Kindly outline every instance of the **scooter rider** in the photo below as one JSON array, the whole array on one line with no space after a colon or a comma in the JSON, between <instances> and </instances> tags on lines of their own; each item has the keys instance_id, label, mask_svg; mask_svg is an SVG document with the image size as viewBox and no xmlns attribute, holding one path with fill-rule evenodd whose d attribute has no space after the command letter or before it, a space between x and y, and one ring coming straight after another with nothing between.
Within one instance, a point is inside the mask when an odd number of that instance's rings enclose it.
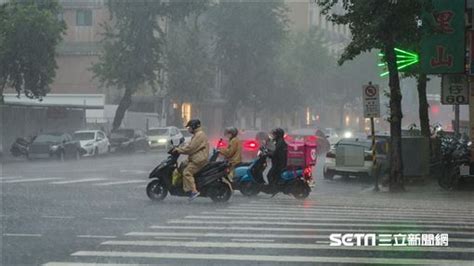
<instances>
[{"instance_id":1,"label":"scooter rider","mask_svg":"<svg viewBox=\"0 0 474 266\"><path fill-rule=\"evenodd\" d=\"M197 173L208 163L209 146L208 139L206 135L201 128L201 124L200 120L196 119L192 119L187 123L186 127L189 133L193 135L190 142L183 147L174 148L174 152L179 152L177 153L188 155L188 159L183 171L183 190L186 192L190 192L189 201L193 200L199 196L200 194L196 187L194 176Z\"/></svg>"},{"instance_id":2,"label":"scooter rider","mask_svg":"<svg viewBox=\"0 0 474 266\"><path fill-rule=\"evenodd\" d=\"M284 130L280 128L276 128L271 131L270 137L274 143L274 150L270 151L268 155L271 158L272 166L267 176L268 181L270 185L276 185L277 181L278 181L280 176L283 171L287 166L287 151L288 147L284 139Z\"/></svg>"},{"instance_id":3,"label":"scooter rider","mask_svg":"<svg viewBox=\"0 0 474 266\"><path fill-rule=\"evenodd\" d=\"M231 179L232 180L234 168L239 164L242 162L242 153L241 155L242 148L240 140L238 138L238 129L234 127L229 127L225 129L224 134L229 140L229 143L227 148L219 148L218 150L221 155L223 155L230 165L230 172L229 179Z\"/></svg>"}]
</instances>

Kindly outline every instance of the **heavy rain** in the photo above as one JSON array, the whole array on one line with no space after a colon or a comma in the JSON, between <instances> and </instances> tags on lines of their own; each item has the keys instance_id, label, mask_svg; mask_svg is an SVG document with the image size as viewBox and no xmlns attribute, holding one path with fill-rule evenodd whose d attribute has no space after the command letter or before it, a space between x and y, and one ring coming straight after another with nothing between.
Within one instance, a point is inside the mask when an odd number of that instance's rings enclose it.
<instances>
[{"instance_id":1,"label":"heavy rain","mask_svg":"<svg viewBox=\"0 0 474 266\"><path fill-rule=\"evenodd\" d=\"M471 265L474 258L474 149L472 145L474 125L474 55L473 0L0 0L0 265L370 265Z\"/></svg>"}]
</instances>

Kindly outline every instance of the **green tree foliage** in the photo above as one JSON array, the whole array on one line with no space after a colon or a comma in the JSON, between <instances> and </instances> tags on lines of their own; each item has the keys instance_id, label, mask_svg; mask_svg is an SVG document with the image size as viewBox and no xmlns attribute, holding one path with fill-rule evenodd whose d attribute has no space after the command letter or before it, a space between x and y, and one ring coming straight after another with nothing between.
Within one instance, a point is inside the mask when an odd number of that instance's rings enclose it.
<instances>
[{"instance_id":1,"label":"green tree foliage","mask_svg":"<svg viewBox=\"0 0 474 266\"><path fill-rule=\"evenodd\" d=\"M184 20L177 21L175 20L170 23L167 34L166 65L166 79L168 94L179 105L184 102L190 102L202 100L210 94L209 90L213 85L215 74L215 67L211 58L208 39L210 35L202 29L202 22L200 22L199 15L195 13ZM175 123L181 126L184 121L176 121ZM182 119L179 113L176 117ZM177 108L178 112L181 109Z\"/></svg>"},{"instance_id":2,"label":"green tree foliage","mask_svg":"<svg viewBox=\"0 0 474 266\"><path fill-rule=\"evenodd\" d=\"M388 65L389 77L390 99L390 121L391 145L390 154L391 158L390 181L390 187L391 191L399 191L404 189L403 182L403 169L401 147L401 124L402 116L401 101L402 97L400 87L399 76L394 48L398 45L402 44L413 43L413 38L417 36L418 28L417 22L422 12L423 6L422 1L402 0L395 1L387 0L342 0L342 6L344 11L340 13L333 12L335 5L340 1L332 0L315 0L319 5L323 7L325 14L329 14L329 18L337 24L348 24L352 34L352 41L346 48L339 61L342 65L343 61L351 60L363 52L369 51L373 49L379 49L383 51L385 55L385 59Z\"/></svg>"},{"instance_id":3,"label":"green tree foliage","mask_svg":"<svg viewBox=\"0 0 474 266\"><path fill-rule=\"evenodd\" d=\"M231 123L235 121L235 111L239 105L250 107L257 111L262 105L265 100L273 91L276 72L275 65L282 41L286 36L287 19L286 14L287 9L282 1L251 1L247 2L221 1L213 9L210 15L212 28L216 38L215 51L216 61L225 76L224 89L225 96L228 100L227 111L227 122Z\"/></svg>"},{"instance_id":4,"label":"green tree foliage","mask_svg":"<svg viewBox=\"0 0 474 266\"><path fill-rule=\"evenodd\" d=\"M163 58L165 50L165 36L163 24L166 17L172 20L181 19L193 10L202 8L208 1L189 1L141 0L136 1L108 1L108 6L112 19L110 23L104 25L105 31L103 42L104 51L98 63L94 65L92 69L103 85L125 90L116 112L113 123L113 129L119 129L126 111L130 107L132 100L132 95L142 86L156 87L158 80L158 74L163 67Z\"/></svg>"},{"instance_id":5,"label":"green tree foliage","mask_svg":"<svg viewBox=\"0 0 474 266\"><path fill-rule=\"evenodd\" d=\"M61 40L66 27L65 22L58 20L58 15L61 10L57 1L22 0L10 1L0 6L0 103L3 103L3 93L4 89L10 87L16 90L19 98L22 93L27 97L41 100L49 91L49 85L53 80L57 66L55 58L55 49Z\"/></svg>"}]
</instances>

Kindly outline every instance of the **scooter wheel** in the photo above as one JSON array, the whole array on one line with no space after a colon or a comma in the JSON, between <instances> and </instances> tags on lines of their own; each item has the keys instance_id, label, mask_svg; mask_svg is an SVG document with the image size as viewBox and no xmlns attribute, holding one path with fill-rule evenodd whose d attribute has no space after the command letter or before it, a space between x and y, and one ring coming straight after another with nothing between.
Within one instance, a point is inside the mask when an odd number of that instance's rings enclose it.
<instances>
[{"instance_id":1,"label":"scooter wheel","mask_svg":"<svg viewBox=\"0 0 474 266\"><path fill-rule=\"evenodd\" d=\"M309 195L311 191L311 188L306 184L302 184L295 186L292 192L292 195L297 199L306 199Z\"/></svg>"},{"instance_id":2,"label":"scooter wheel","mask_svg":"<svg viewBox=\"0 0 474 266\"><path fill-rule=\"evenodd\" d=\"M216 185L211 188L210 189L208 194L212 201L218 203L228 202L232 195L232 191L230 187L227 184L219 182L220 183Z\"/></svg>"},{"instance_id":3,"label":"scooter wheel","mask_svg":"<svg viewBox=\"0 0 474 266\"><path fill-rule=\"evenodd\" d=\"M156 180L156 179L152 181L147 185L146 190L147 196L153 201L161 201L167 196L168 192L166 188L161 184L160 180Z\"/></svg>"},{"instance_id":4,"label":"scooter wheel","mask_svg":"<svg viewBox=\"0 0 474 266\"><path fill-rule=\"evenodd\" d=\"M250 197L256 196L260 192L257 186L257 185L252 182L248 181L247 181L240 183L240 190L241 194L245 196Z\"/></svg>"}]
</instances>

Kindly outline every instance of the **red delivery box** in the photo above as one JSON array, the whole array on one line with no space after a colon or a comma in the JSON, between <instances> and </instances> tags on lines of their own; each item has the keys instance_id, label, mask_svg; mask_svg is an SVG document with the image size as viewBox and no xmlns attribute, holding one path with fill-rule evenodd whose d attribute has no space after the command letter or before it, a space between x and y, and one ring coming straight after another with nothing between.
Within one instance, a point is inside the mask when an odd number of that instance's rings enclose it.
<instances>
[{"instance_id":1,"label":"red delivery box","mask_svg":"<svg viewBox=\"0 0 474 266\"><path fill-rule=\"evenodd\" d=\"M316 148L317 150L316 144L312 142L296 141L290 141L286 144L288 144L288 166L291 167L303 167L303 168L316 165Z\"/></svg>"}]
</instances>

